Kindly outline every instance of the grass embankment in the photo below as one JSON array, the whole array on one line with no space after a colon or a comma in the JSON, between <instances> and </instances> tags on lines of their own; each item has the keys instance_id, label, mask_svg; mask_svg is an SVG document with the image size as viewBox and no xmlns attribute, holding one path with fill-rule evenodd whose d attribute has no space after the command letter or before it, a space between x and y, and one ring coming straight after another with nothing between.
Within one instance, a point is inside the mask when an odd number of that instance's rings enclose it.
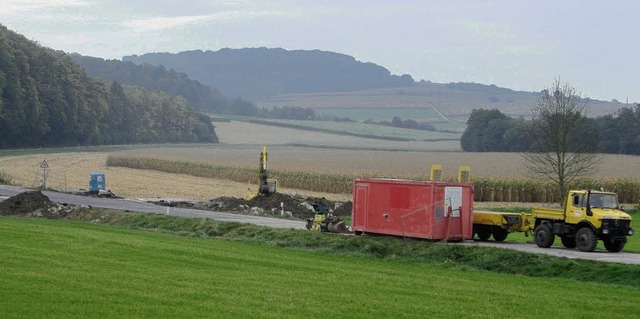
<instances>
[{"instance_id":1,"label":"grass embankment","mask_svg":"<svg viewBox=\"0 0 640 319\"><path fill-rule=\"evenodd\" d=\"M607 264L578 260L560 259L542 255L529 254L503 249L480 247L468 247L454 244L446 245L425 241L392 237L344 236L306 231L277 229L238 223L230 223L198 218L183 218L151 214L141 214L95 210L83 210L73 214L69 219L130 228L209 238L218 238L249 243L353 256L378 258L465 269L472 269L536 277L554 277L610 284L629 285L640 289L640 267L635 266ZM611 269L631 269L629 275L621 276Z\"/></svg>"},{"instance_id":2,"label":"grass embankment","mask_svg":"<svg viewBox=\"0 0 640 319\"><path fill-rule=\"evenodd\" d=\"M606 309L608 318L632 318L638 315L637 301L640 297L638 267L566 260L488 249L473 248L385 238L350 237L271 229L196 219L184 219L160 216L111 213L100 220L105 223L166 231L195 237L186 237L64 221L8 217L0 217L0 249L1 274L0 310L5 318L64 317L154 317L330 318L337 317L370 318L378 317L453 318L540 317L590 317ZM474 270L473 264L490 261L496 268L505 263L516 269L518 263L525 262L533 271L553 277L570 269L574 272L591 269L585 276L601 283L562 279L534 278ZM245 242L199 238L206 235ZM93 212L79 217L85 219L100 218ZM269 246L296 247L314 251L295 250ZM336 250L341 255L323 253ZM586 303L583 298L596 295Z\"/></svg>"}]
</instances>

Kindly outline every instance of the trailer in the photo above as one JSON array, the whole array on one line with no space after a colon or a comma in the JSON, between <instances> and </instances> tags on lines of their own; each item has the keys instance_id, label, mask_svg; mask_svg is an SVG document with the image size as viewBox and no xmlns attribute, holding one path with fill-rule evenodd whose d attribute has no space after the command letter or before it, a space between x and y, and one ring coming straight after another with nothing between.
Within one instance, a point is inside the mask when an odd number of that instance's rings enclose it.
<instances>
[{"instance_id":1,"label":"trailer","mask_svg":"<svg viewBox=\"0 0 640 319\"><path fill-rule=\"evenodd\" d=\"M533 231L535 222L533 214L521 212L520 213L504 212L480 211L476 210L473 213L473 237L477 236L482 241L486 241L492 236L495 241L501 242L505 240L510 233L519 232L523 232L527 237Z\"/></svg>"},{"instance_id":2,"label":"trailer","mask_svg":"<svg viewBox=\"0 0 640 319\"><path fill-rule=\"evenodd\" d=\"M472 238L473 225L473 183L458 183L427 181L417 181L393 179L355 178L353 187L352 231L358 235L363 233L389 235L435 240L452 241L468 240Z\"/></svg>"}]
</instances>

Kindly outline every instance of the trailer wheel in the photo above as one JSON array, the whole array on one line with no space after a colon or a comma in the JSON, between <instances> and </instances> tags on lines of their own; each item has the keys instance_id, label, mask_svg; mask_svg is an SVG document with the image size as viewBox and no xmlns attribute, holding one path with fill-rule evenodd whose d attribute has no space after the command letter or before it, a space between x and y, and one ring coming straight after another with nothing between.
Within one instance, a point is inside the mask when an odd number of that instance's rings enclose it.
<instances>
[{"instance_id":1,"label":"trailer wheel","mask_svg":"<svg viewBox=\"0 0 640 319\"><path fill-rule=\"evenodd\" d=\"M572 249L576 247L576 241L575 237L565 236L560 236L561 240L562 243L564 247Z\"/></svg>"},{"instance_id":2,"label":"trailer wheel","mask_svg":"<svg viewBox=\"0 0 640 319\"><path fill-rule=\"evenodd\" d=\"M554 234L551 231L549 227L545 224L540 224L535 228L534 233L534 239L537 246L542 248L546 248L550 247L553 243L555 238Z\"/></svg>"},{"instance_id":3,"label":"trailer wheel","mask_svg":"<svg viewBox=\"0 0 640 319\"><path fill-rule=\"evenodd\" d=\"M597 242L597 238L595 234L591 228L587 227L584 227L579 229L576 233L576 245L579 250L585 252L591 252L595 250Z\"/></svg>"},{"instance_id":4,"label":"trailer wheel","mask_svg":"<svg viewBox=\"0 0 640 319\"><path fill-rule=\"evenodd\" d=\"M626 243L620 240L612 240L608 238L603 240L604 245L607 251L612 252L618 252L622 251Z\"/></svg>"},{"instance_id":5,"label":"trailer wheel","mask_svg":"<svg viewBox=\"0 0 640 319\"><path fill-rule=\"evenodd\" d=\"M493 237L495 241L500 242L504 241L508 236L508 231L502 228L498 227L493 227L492 232Z\"/></svg>"},{"instance_id":6,"label":"trailer wheel","mask_svg":"<svg viewBox=\"0 0 640 319\"><path fill-rule=\"evenodd\" d=\"M482 241L486 241L490 238L491 234L491 229L488 227L479 227L477 231L478 238Z\"/></svg>"}]
</instances>

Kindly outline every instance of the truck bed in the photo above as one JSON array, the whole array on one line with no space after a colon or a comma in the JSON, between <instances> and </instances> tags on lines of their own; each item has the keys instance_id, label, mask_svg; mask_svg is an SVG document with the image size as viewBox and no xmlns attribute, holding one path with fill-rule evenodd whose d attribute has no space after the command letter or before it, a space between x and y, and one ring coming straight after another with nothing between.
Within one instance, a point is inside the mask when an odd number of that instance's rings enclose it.
<instances>
[{"instance_id":1,"label":"truck bed","mask_svg":"<svg viewBox=\"0 0 640 319\"><path fill-rule=\"evenodd\" d=\"M560 220L564 220L564 209L548 208L533 208L532 211L533 216L537 219L545 219Z\"/></svg>"}]
</instances>

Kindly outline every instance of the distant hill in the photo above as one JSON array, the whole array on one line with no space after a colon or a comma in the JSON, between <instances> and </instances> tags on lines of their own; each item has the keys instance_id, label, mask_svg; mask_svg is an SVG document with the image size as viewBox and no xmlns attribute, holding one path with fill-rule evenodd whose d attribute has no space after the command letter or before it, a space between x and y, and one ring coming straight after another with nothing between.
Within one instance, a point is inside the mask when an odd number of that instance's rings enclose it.
<instances>
[{"instance_id":1,"label":"distant hill","mask_svg":"<svg viewBox=\"0 0 640 319\"><path fill-rule=\"evenodd\" d=\"M108 81L116 81L120 83L137 86L151 90L160 90L173 97L180 96L184 97L192 107L202 112L217 113L225 113L245 115L254 114L257 109L256 105L248 101L237 99L230 100L224 94L214 87L202 84L198 81L190 79L185 73L177 72L173 69L168 70L162 65L153 65L146 63L139 65L133 63L116 60L107 60L100 58L84 56L77 54L70 54L72 60L84 68L88 75Z\"/></svg>"},{"instance_id":2,"label":"distant hill","mask_svg":"<svg viewBox=\"0 0 640 319\"><path fill-rule=\"evenodd\" d=\"M108 82L88 76L83 69L72 61L68 54L43 47L0 25L0 148L56 146L174 142L219 142L209 118L194 111L182 97L171 97L164 92L144 90L138 87L123 85L118 82Z\"/></svg>"},{"instance_id":3,"label":"distant hill","mask_svg":"<svg viewBox=\"0 0 640 319\"><path fill-rule=\"evenodd\" d=\"M100 58L85 56L78 54L71 54L70 56L73 61L83 67L89 76L100 78L110 82L115 81L126 84L139 86L152 90L158 90L163 91L172 96L182 95L188 101L191 106L201 111L216 112L221 112L225 108L229 101L219 90L190 79L186 74L177 72L174 69L168 70L163 66L158 66L147 64L139 65L129 62L124 62L117 60L107 60Z\"/></svg>"},{"instance_id":4,"label":"distant hill","mask_svg":"<svg viewBox=\"0 0 640 319\"><path fill-rule=\"evenodd\" d=\"M361 62L350 56L338 53L316 50L296 50L290 51L279 48L247 48L243 49L222 49L218 51L188 51L175 54L169 53L153 53L123 57L123 61L128 61L138 64L148 63L163 66L188 74L191 78L216 87L233 98L240 97L253 100L281 94L296 93L331 92L342 92L378 88L400 87L412 85L415 81L408 75L393 75L384 67L371 63Z\"/></svg>"},{"instance_id":5,"label":"distant hill","mask_svg":"<svg viewBox=\"0 0 640 319\"><path fill-rule=\"evenodd\" d=\"M448 121L464 123L474 109L498 109L508 116L529 118L532 114L531 109L537 102L540 92L516 91L491 85L472 83L451 83L445 84L422 81L411 86L391 88L382 88L349 92L337 92L282 94L255 101L261 107L272 107L295 106L311 108L318 114L332 114L338 116L349 116L355 119L368 119L367 114L378 113L384 109L388 121L394 116L398 116L404 119L416 114L415 109L424 109L435 114L429 122ZM586 101L591 111L591 116L601 116L614 113L626 105L622 103L615 103L590 99Z\"/></svg>"},{"instance_id":6,"label":"distant hill","mask_svg":"<svg viewBox=\"0 0 640 319\"><path fill-rule=\"evenodd\" d=\"M123 57L123 61L129 61L137 64L150 63L188 74L190 78L217 87L224 93L234 97L240 96L264 107L283 106L313 108L318 114L318 109L405 109L426 108L442 114L439 120L465 122L473 109L498 109L510 116L528 118L540 92L517 91L492 85L473 83L435 83L428 81L415 82L409 75L394 76L384 67L371 63L363 63L348 55L316 50L309 51L260 48L242 49L223 49L219 51L188 51L174 54L168 53L153 53ZM588 100L594 117L614 113L625 104L593 100ZM335 111L336 115L348 114ZM399 111L396 115L405 118Z\"/></svg>"}]
</instances>

